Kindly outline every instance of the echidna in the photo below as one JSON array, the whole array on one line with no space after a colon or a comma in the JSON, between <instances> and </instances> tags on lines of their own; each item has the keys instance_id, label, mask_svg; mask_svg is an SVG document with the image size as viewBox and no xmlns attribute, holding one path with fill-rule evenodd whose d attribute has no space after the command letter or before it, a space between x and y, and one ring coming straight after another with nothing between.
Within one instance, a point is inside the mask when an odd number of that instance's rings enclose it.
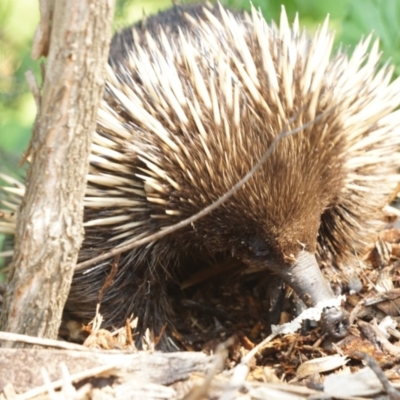
<instances>
[{"instance_id":1,"label":"echidna","mask_svg":"<svg viewBox=\"0 0 400 400\"><path fill-rule=\"evenodd\" d=\"M297 133L282 139L260 170L238 191L215 210L191 225L153 243L121 254L114 283L102 292L100 311L106 326L121 326L132 313L139 318L139 333L150 327L158 334L174 313L166 288L216 260L237 259L245 267L254 266L280 276L309 307L334 296L320 271L317 261L329 260L335 266L352 265L382 224L382 208L399 183L400 146L399 124L400 80L391 82L392 68L387 65L379 68L378 42L369 47L371 37L361 41L351 56L341 49L332 56L333 34L329 31L327 22L311 37L299 29L297 17L291 28L283 9L279 26L268 25L259 12L252 8L251 15L231 13L220 6L209 8L198 5L174 8L117 34L112 42L105 94L98 115L98 126L93 143L85 204L85 239L79 255L80 262L153 233L195 214L221 197L260 160L280 132L298 129ZM94 316L99 295L114 260L110 258L75 274L65 313L74 319L87 322ZM339 337L347 331L347 319L344 311L328 311L328 331ZM161 345L168 347L167 339Z\"/></svg>"}]
</instances>

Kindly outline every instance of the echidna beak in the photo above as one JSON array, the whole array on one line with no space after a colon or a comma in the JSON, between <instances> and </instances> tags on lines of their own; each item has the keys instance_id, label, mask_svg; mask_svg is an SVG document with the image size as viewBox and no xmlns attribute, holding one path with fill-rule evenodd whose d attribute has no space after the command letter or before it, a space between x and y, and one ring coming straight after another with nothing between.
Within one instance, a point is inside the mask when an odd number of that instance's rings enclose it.
<instances>
[{"instance_id":1,"label":"echidna beak","mask_svg":"<svg viewBox=\"0 0 400 400\"><path fill-rule=\"evenodd\" d=\"M301 299L308 307L312 307L323 301L333 299L333 294L328 284L322 274L314 254L303 250L298 255L295 262L284 269L282 278L289 284ZM321 328L329 334L338 338L345 336L348 332L349 326L348 314L342 308L330 307L324 309L321 320Z\"/></svg>"}]
</instances>

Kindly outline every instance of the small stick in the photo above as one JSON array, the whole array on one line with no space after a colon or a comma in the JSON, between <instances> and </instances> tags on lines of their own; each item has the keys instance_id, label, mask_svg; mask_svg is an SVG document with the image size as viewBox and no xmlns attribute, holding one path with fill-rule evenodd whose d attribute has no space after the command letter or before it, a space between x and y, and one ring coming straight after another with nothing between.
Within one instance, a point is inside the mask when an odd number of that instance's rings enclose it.
<instances>
[{"instance_id":1,"label":"small stick","mask_svg":"<svg viewBox=\"0 0 400 400\"><path fill-rule=\"evenodd\" d=\"M363 352L357 352L353 354L359 358L363 359L375 374L381 383L390 400L400 400L400 392L395 389L390 382L380 367L376 360L369 355Z\"/></svg>"}]
</instances>

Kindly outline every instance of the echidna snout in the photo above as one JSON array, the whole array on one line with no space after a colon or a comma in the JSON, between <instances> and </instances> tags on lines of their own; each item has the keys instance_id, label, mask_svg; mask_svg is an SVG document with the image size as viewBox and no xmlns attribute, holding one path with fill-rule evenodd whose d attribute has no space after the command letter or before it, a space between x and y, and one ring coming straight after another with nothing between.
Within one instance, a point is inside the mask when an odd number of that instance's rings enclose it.
<instances>
[{"instance_id":1,"label":"echidna snout","mask_svg":"<svg viewBox=\"0 0 400 400\"><path fill-rule=\"evenodd\" d=\"M238 252L238 256L249 266L256 266L267 270L278 276L287 284L291 287L307 307L322 306L329 303L334 297L331 289L326 280L322 274L314 253L301 248L301 245L296 255L285 256L279 246L275 246L267 243L259 238L252 237L247 243L252 243L246 249ZM347 312L340 307L334 306L332 304L328 307L324 308L321 317L321 327L324 332L335 338L341 338L347 334L349 327L349 321ZM293 246L291 251L295 251L296 246ZM313 234L317 237L317 229ZM310 247L316 243L311 242Z\"/></svg>"},{"instance_id":2,"label":"echidna snout","mask_svg":"<svg viewBox=\"0 0 400 400\"><path fill-rule=\"evenodd\" d=\"M332 299L333 295L330 287L321 273L320 268L316 260L315 255L309 252L302 250L298 255L293 264L286 266L280 270L280 275L292 288L308 307L312 307L322 302ZM342 308L332 307L326 307L323 311L321 319L321 328L332 337L339 338L343 337L348 333L349 325L349 320L347 312Z\"/></svg>"}]
</instances>

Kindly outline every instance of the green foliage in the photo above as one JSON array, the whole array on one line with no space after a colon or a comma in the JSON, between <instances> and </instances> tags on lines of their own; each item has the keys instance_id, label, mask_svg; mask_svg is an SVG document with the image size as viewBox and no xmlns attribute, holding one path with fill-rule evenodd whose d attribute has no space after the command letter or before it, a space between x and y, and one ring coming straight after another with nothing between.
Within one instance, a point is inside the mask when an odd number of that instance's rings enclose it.
<instances>
[{"instance_id":1,"label":"green foliage","mask_svg":"<svg viewBox=\"0 0 400 400\"><path fill-rule=\"evenodd\" d=\"M360 37L374 30L374 36L379 38L381 50L383 51L382 61L390 60L395 66L396 75L400 75L400 1L396 0L365 0L361 1L351 1L349 9L342 23L343 29L341 38L343 42L353 46L358 42Z\"/></svg>"},{"instance_id":2,"label":"green foliage","mask_svg":"<svg viewBox=\"0 0 400 400\"><path fill-rule=\"evenodd\" d=\"M114 18L114 29L119 30L141 19L145 16L151 15L165 9L169 8L172 4L172 0L145 0L147 1L139 0L116 0L116 6Z\"/></svg>"},{"instance_id":3,"label":"green foliage","mask_svg":"<svg viewBox=\"0 0 400 400\"><path fill-rule=\"evenodd\" d=\"M30 130L35 114L35 109L32 97L29 93L25 78L25 72L29 69L35 69L35 65L30 58L30 45L38 19L37 5L21 1L5 0L0 3L0 117L0 149L10 152L21 153L27 144ZM26 19L26 14L31 17Z\"/></svg>"},{"instance_id":4,"label":"green foliage","mask_svg":"<svg viewBox=\"0 0 400 400\"><path fill-rule=\"evenodd\" d=\"M284 6L290 20L293 20L294 16L298 13L302 24L312 29L322 22L329 13L330 16L330 20L336 22L332 25L339 25L341 20L343 20L346 14L349 4L353 0L336 0L335 2L329 1L329 2L318 0L283 0L279 1L273 0L256 0L251 2L256 8L261 10L267 21L274 20L278 22L282 5ZM244 8L248 11L250 8L250 2L246 1L230 0L226 0L222 3L232 8Z\"/></svg>"}]
</instances>

